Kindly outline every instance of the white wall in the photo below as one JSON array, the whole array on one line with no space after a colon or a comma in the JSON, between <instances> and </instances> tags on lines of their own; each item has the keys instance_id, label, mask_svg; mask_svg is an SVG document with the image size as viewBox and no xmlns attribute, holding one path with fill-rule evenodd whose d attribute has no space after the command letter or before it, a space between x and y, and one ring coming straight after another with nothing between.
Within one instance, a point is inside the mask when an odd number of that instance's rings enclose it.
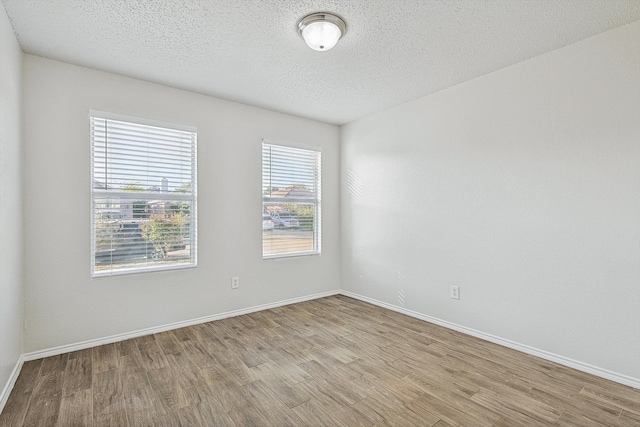
<instances>
[{"instance_id":1,"label":"white wall","mask_svg":"<svg viewBox=\"0 0 640 427\"><path fill-rule=\"evenodd\" d=\"M640 381L640 48L640 22L636 22L344 126L341 132L342 285L344 290L567 358ZM449 299L449 285L460 285L461 300Z\"/></svg>"},{"instance_id":2,"label":"white wall","mask_svg":"<svg viewBox=\"0 0 640 427\"><path fill-rule=\"evenodd\" d=\"M22 353L23 278L22 247L22 173L21 136L22 54L3 6L0 3L0 411L2 407L3 390L9 385L12 373Z\"/></svg>"},{"instance_id":3,"label":"white wall","mask_svg":"<svg viewBox=\"0 0 640 427\"><path fill-rule=\"evenodd\" d=\"M25 353L161 325L338 289L340 281L339 224L339 128L330 125L63 63L26 54L24 63L25 225ZM194 269L94 279L90 279L90 184L89 109L98 110L198 127L198 267ZM261 141L263 137L278 141L289 141L323 147L323 218L322 255L264 262L261 253ZM240 290L230 289L231 276L240 276Z\"/></svg>"}]
</instances>

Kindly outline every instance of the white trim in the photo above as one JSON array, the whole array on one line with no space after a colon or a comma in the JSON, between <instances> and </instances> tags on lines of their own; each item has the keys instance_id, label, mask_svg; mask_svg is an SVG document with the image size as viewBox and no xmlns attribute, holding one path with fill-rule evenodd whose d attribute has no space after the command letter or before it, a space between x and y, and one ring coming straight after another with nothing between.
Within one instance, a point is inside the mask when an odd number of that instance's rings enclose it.
<instances>
[{"instance_id":1,"label":"white trim","mask_svg":"<svg viewBox=\"0 0 640 427\"><path fill-rule=\"evenodd\" d=\"M164 128L180 131L197 133L197 128L194 126L180 124L152 119L115 113L113 113L90 109L89 112L89 116L98 118L123 122L134 122L132 123L148 126Z\"/></svg>"},{"instance_id":2,"label":"white trim","mask_svg":"<svg viewBox=\"0 0 640 427\"><path fill-rule=\"evenodd\" d=\"M234 310L212 315L202 317L139 330L81 342L31 352L23 354L23 360L28 361L53 356L103 345L143 336L167 331L213 321L242 315L292 304L337 295L341 292L337 289L335 290L264 304L242 309Z\"/></svg>"},{"instance_id":3,"label":"white trim","mask_svg":"<svg viewBox=\"0 0 640 427\"><path fill-rule=\"evenodd\" d=\"M11 376L0 397L0 413L5 404L10 392L13 387L24 362L29 361L125 340L155 333L163 332L193 325L251 313L263 310L335 295L343 295L397 312L506 347L569 367L640 390L640 379L621 374L532 347L459 325L351 292L343 290L334 290L251 307L169 324L82 342L32 352L23 354L18 361Z\"/></svg>"},{"instance_id":4,"label":"white trim","mask_svg":"<svg viewBox=\"0 0 640 427\"><path fill-rule=\"evenodd\" d=\"M16 382L25 360L24 355L20 355L12 372L4 388L0 394L0 414L1 414L8 400L10 394L14 387Z\"/></svg>"},{"instance_id":5,"label":"white trim","mask_svg":"<svg viewBox=\"0 0 640 427\"><path fill-rule=\"evenodd\" d=\"M177 125L94 110L90 110L89 122L90 126L91 208L91 237L90 266L91 278L106 277L169 270L177 270L197 267L197 131L196 127ZM107 265L111 268L103 270L96 268L96 214L99 203L109 203L109 199L143 200L149 204L158 201L183 201L191 203L188 226L190 238L189 255L189 262L182 266L172 263L163 263L159 266L150 260L137 264L126 264L114 270L113 260ZM107 175L114 166L111 161L107 161L107 145L111 140L107 133L111 121L118 121L122 123L123 138L121 142L122 147L129 146L131 141L132 131L143 126L150 126L169 132L161 132L168 136L158 151L158 155L167 153L167 149L175 150L170 145L177 144L182 155L187 153L181 149L189 147L191 180L191 193L179 193L147 190L138 192L131 192L113 189L108 189L110 182L108 177L104 175L104 183L105 189L95 188L96 151L105 153L97 155L99 162ZM96 140L95 129L104 129L104 136ZM165 167L175 166L173 161L167 159L160 162ZM169 134L188 134L189 138L177 137ZM139 152L143 148L137 147L132 152ZM115 166L123 167L116 159ZM154 154L151 159L162 159ZM138 138L134 138L137 142L143 142ZM101 147L98 151L97 145Z\"/></svg>"},{"instance_id":6,"label":"white trim","mask_svg":"<svg viewBox=\"0 0 640 427\"><path fill-rule=\"evenodd\" d=\"M265 256L263 254L263 261L294 258L297 257L314 256L318 256L322 254L318 251L308 251L306 252L299 252L283 253L279 253L275 255L271 255Z\"/></svg>"},{"instance_id":7,"label":"white trim","mask_svg":"<svg viewBox=\"0 0 640 427\"><path fill-rule=\"evenodd\" d=\"M188 269L193 268L197 268L197 264L189 262L190 263L184 262L186 263L181 263L149 265L145 265L141 267L131 268L125 268L106 270L101 270L92 272L91 279L99 279L109 277L138 274L147 274L157 272L163 272Z\"/></svg>"},{"instance_id":8,"label":"white trim","mask_svg":"<svg viewBox=\"0 0 640 427\"><path fill-rule=\"evenodd\" d=\"M313 151L322 152L322 147L316 146L310 144L302 143L287 141L282 141L278 139L264 138L261 141L261 148L263 143L264 144L280 146L284 146L290 148L308 150Z\"/></svg>"},{"instance_id":9,"label":"white trim","mask_svg":"<svg viewBox=\"0 0 640 427\"><path fill-rule=\"evenodd\" d=\"M618 373L543 350L492 335L443 320L364 296L349 291L341 290L339 294L349 297L397 312L431 323L472 336L512 349L590 374L632 387L636 389L640 389L640 379Z\"/></svg>"}]
</instances>

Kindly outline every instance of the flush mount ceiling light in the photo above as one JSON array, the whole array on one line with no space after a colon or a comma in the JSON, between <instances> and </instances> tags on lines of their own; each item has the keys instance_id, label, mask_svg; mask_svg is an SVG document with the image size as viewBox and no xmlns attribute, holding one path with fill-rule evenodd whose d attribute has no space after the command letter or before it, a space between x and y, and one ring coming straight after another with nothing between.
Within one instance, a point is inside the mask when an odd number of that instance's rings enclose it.
<instances>
[{"instance_id":1,"label":"flush mount ceiling light","mask_svg":"<svg viewBox=\"0 0 640 427\"><path fill-rule=\"evenodd\" d=\"M329 50L335 46L340 38L346 33L346 25L343 19L336 15L325 12L320 12L307 15L298 22L298 30L300 34L310 48L317 51L325 51Z\"/></svg>"}]
</instances>

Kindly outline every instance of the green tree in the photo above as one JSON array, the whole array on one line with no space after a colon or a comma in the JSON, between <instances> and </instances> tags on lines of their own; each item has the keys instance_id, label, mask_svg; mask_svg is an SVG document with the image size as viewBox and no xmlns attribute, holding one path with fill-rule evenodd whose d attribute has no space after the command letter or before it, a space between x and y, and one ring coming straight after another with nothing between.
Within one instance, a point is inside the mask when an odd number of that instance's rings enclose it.
<instances>
[{"instance_id":1,"label":"green tree","mask_svg":"<svg viewBox=\"0 0 640 427\"><path fill-rule=\"evenodd\" d=\"M141 184L137 182L126 184L122 187L123 192L124 191L131 192L141 192L145 191Z\"/></svg>"},{"instance_id":2,"label":"green tree","mask_svg":"<svg viewBox=\"0 0 640 427\"><path fill-rule=\"evenodd\" d=\"M186 201L174 201L170 206L171 211L176 212L182 213L188 217L190 214L190 203ZM191 182L187 182L182 184L173 191L175 193L192 193L192 186Z\"/></svg>"},{"instance_id":3,"label":"green tree","mask_svg":"<svg viewBox=\"0 0 640 427\"><path fill-rule=\"evenodd\" d=\"M190 181L182 184L174 190L174 192L179 193L191 193L192 189L191 191L192 185Z\"/></svg>"},{"instance_id":4,"label":"green tree","mask_svg":"<svg viewBox=\"0 0 640 427\"><path fill-rule=\"evenodd\" d=\"M168 215L160 214L151 215L148 222L141 223L140 227L142 231L142 237L148 242L153 244L155 252L161 259L166 258L167 254L174 247L182 243L187 223L187 216L179 212Z\"/></svg>"},{"instance_id":5,"label":"green tree","mask_svg":"<svg viewBox=\"0 0 640 427\"><path fill-rule=\"evenodd\" d=\"M122 226L121 222L111 219L98 218L95 222L95 251L98 252L106 251L112 249L117 242L120 230L121 230Z\"/></svg>"}]
</instances>

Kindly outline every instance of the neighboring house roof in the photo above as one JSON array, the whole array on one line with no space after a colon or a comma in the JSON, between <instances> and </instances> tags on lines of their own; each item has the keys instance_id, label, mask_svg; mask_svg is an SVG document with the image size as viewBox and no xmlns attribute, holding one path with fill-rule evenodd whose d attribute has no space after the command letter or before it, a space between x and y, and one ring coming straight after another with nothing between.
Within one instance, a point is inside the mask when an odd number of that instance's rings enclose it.
<instances>
[{"instance_id":1,"label":"neighboring house roof","mask_svg":"<svg viewBox=\"0 0 640 427\"><path fill-rule=\"evenodd\" d=\"M314 193L304 187L295 185L292 185L285 188L274 191L271 193L271 197L280 198L314 198Z\"/></svg>"},{"instance_id":2,"label":"neighboring house roof","mask_svg":"<svg viewBox=\"0 0 640 427\"><path fill-rule=\"evenodd\" d=\"M100 181L96 180L94 180L93 183L93 188L96 189L110 189L111 187Z\"/></svg>"}]
</instances>

